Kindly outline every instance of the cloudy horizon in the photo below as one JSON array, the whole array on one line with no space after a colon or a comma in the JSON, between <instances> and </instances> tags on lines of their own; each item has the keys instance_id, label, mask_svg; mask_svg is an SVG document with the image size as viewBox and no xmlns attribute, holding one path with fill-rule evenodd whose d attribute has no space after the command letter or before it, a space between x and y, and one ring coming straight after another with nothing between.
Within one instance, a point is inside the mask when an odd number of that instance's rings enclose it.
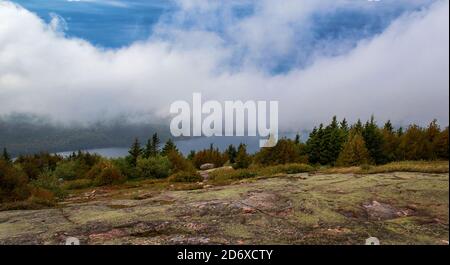
<instances>
[{"instance_id":1,"label":"cloudy horizon","mask_svg":"<svg viewBox=\"0 0 450 265\"><path fill-rule=\"evenodd\" d=\"M396 124L417 123L423 125L435 118L443 125L449 125L449 2L444 0L388 1L331 1L291 0L282 2L273 0L215 1L155 1L150 4L136 0L52 0L41 7L33 1L0 1L0 114L25 113L48 116L60 122L92 122L126 116L148 119L163 119L169 115L170 104L177 100L192 100L192 92L201 92L205 99L224 100L278 100L281 130L295 130L307 128L329 120L333 115L353 121L358 118L368 119L373 113L380 122L390 119ZM109 21L113 27L107 29L100 27Z\"/></svg>"}]
</instances>

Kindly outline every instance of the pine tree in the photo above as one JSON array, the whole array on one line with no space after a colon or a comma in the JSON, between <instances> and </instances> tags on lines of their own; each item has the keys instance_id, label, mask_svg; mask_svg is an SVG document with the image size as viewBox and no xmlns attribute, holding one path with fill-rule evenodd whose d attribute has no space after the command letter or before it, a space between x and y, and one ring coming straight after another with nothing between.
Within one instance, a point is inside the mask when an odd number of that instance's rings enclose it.
<instances>
[{"instance_id":1,"label":"pine tree","mask_svg":"<svg viewBox=\"0 0 450 265\"><path fill-rule=\"evenodd\" d=\"M12 162L11 157L8 152L6 148L3 148L3 152L1 157L0 158L7 162L7 163L11 163Z\"/></svg>"},{"instance_id":2,"label":"pine tree","mask_svg":"<svg viewBox=\"0 0 450 265\"><path fill-rule=\"evenodd\" d=\"M171 152L178 152L178 150L174 142L169 138L162 150L161 155L166 156Z\"/></svg>"},{"instance_id":3,"label":"pine tree","mask_svg":"<svg viewBox=\"0 0 450 265\"><path fill-rule=\"evenodd\" d=\"M433 144L435 153L438 159L443 159L448 160L449 158L449 127L446 127L445 129L440 132L440 133L435 139Z\"/></svg>"},{"instance_id":4,"label":"pine tree","mask_svg":"<svg viewBox=\"0 0 450 265\"><path fill-rule=\"evenodd\" d=\"M312 164L316 164L320 162L321 150L321 141L323 133L323 126L324 125L320 124L319 128L314 127L313 131L310 134L308 139L306 143L306 151L309 158L309 162Z\"/></svg>"},{"instance_id":5,"label":"pine tree","mask_svg":"<svg viewBox=\"0 0 450 265\"><path fill-rule=\"evenodd\" d=\"M383 155L385 159L385 162L389 162L394 161L397 159L398 155L398 148L400 139L399 137L395 132L393 127L390 121L387 121L384 126L382 130L383 142L382 151L383 149Z\"/></svg>"},{"instance_id":6,"label":"pine tree","mask_svg":"<svg viewBox=\"0 0 450 265\"><path fill-rule=\"evenodd\" d=\"M394 129L390 120L389 120L385 123L384 128L384 130L389 133L393 133Z\"/></svg>"},{"instance_id":7,"label":"pine tree","mask_svg":"<svg viewBox=\"0 0 450 265\"><path fill-rule=\"evenodd\" d=\"M348 123L346 119L344 118L340 123L340 129L345 132L347 133L349 129Z\"/></svg>"},{"instance_id":8,"label":"pine tree","mask_svg":"<svg viewBox=\"0 0 450 265\"><path fill-rule=\"evenodd\" d=\"M237 154L237 151L235 147L233 146L235 145L230 144L226 150L225 152L227 156L229 161L231 164L235 163Z\"/></svg>"},{"instance_id":9,"label":"pine tree","mask_svg":"<svg viewBox=\"0 0 450 265\"><path fill-rule=\"evenodd\" d=\"M237 152L236 161L234 165L233 166L235 169L248 168L248 167L251 163L251 158L248 154L247 152L246 145L241 143L238 148Z\"/></svg>"},{"instance_id":10,"label":"pine tree","mask_svg":"<svg viewBox=\"0 0 450 265\"><path fill-rule=\"evenodd\" d=\"M188 160L192 161L194 158L196 154L195 150L191 150L188 155L187 158Z\"/></svg>"},{"instance_id":11,"label":"pine tree","mask_svg":"<svg viewBox=\"0 0 450 265\"><path fill-rule=\"evenodd\" d=\"M380 131L375 122L374 116L371 116L370 121L366 122L364 127L362 133L366 146L369 151L371 157L376 164L381 164L386 162L386 158L384 157L383 148L382 150L383 144L383 137Z\"/></svg>"},{"instance_id":12,"label":"pine tree","mask_svg":"<svg viewBox=\"0 0 450 265\"><path fill-rule=\"evenodd\" d=\"M160 154L160 149L159 151L160 140L156 132L152 136L152 138L148 140L144 153L144 155L146 158L150 157L154 157Z\"/></svg>"},{"instance_id":13,"label":"pine tree","mask_svg":"<svg viewBox=\"0 0 450 265\"><path fill-rule=\"evenodd\" d=\"M299 143L300 145L300 136L298 132L295 137L294 143L298 145Z\"/></svg>"},{"instance_id":14,"label":"pine tree","mask_svg":"<svg viewBox=\"0 0 450 265\"><path fill-rule=\"evenodd\" d=\"M427 155L428 159L437 159L438 157L436 143L437 145L437 139L440 135L441 131L436 119L434 119L429 125L425 132L426 136L425 135L426 139L425 139L428 143L427 147L428 149L428 153Z\"/></svg>"},{"instance_id":15,"label":"pine tree","mask_svg":"<svg viewBox=\"0 0 450 265\"><path fill-rule=\"evenodd\" d=\"M352 128L355 132L362 133L363 131L363 127L362 123L360 119L358 119L356 123L352 126Z\"/></svg>"},{"instance_id":16,"label":"pine tree","mask_svg":"<svg viewBox=\"0 0 450 265\"><path fill-rule=\"evenodd\" d=\"M142 150L140 146L140 144L138 138L135 138L135 140L130 148L131 149L127 152L129 153L128 160L131 166L135 167L137 162L138 157L142 154Z\"/></svg>"},{"instance_id":17,"label":"pine tree","mask_svg":"<svg viewBox=\"0 0 450 265\"><path fill-rule=\"evenodd\" d=\"M401 136L398 151L400 160L420 160L429 158L429 148L430 146L427 140L426 134L424 129L417 125L414 124L409 126L405 133Z\"/></svg>"},{"instance_id":18,"label":"pine tree","mask_svg":"<svg viewBox=\"0 0 450 265\"><path fill-rule=\"evenodd\" d=\"M360 133L355 130L350 132L349 139L344 145L343 149L338 158L336 164L340 166L356 166L370 163L371 159L370 160L370 155L365 145L364 139Z\"/></svg>"}]
</instances>

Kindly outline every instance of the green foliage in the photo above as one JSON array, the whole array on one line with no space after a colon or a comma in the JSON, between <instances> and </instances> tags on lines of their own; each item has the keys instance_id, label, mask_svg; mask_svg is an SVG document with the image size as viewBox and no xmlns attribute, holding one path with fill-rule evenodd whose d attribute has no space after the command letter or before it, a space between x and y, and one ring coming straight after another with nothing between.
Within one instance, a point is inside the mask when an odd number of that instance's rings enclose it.
<instances>
[{"instance_id":1,"label":"green foliage","mask_svg":"<svg viewBox=\"0 0 450 265\"><path fill-rule=\"evenodd\" d=\"M168 158L164 156L154 156L156 157L143 158L139 158L137 162L137 171L139 176L145 178L165 178L169 176L171 171L171 164Z\"/></svg>"},{"instance_id":2,"label":"green foliage","mask_svg":"<svg viewBox=\"0 0 450 265\"><path fill-rule=\"evenodd\" d=\"M191 161L186 159L178 152L170 152L167 156L170 162L171 166L172 172L176 173L182 171L195 171L195 168Z\"/></svg>"},{"instance_id":3,"label":"green foliage","mask_svg":"<svg viewBox=\"0 0 450 265\"><path fill-rule=\"evenodd\" d=\"M297 144L293 141L289 139L284 138L278 140L277 144L273 147L269 147L261 148L259 152L255 156L255 162L259 164L267 166L268 165L284 164L289 163L307 162L307 158L304 154L304 147L302 143Z\"/></svg>"},{"instance_id":4,"label":"green foliage","mask_svg":"<svg viewBox=\"0 0 450 265\"><path fill-rule=\"evenodd\" d=\"M201 175L198 172L194 171L180 171L170 176L169 179L170 182L199 182L203 181L203 179Z\"/></svg>"},{"instance_id":5,"label":"green foliage","mask_svg":"<svg viewBox=\"0 0 450 265\"><path fill-rule=\"evenodd\" d=\"M174 142L170 139L168 139L168 140L165 144L162 150L161 155L166 156L170 153L173 152L178 152L178 150Z\"/></svg>"},{"instance_id":6,"label":"green foliage","mask_svg":"<svg viewBox=\"0 0 450 265\"><path fill-rule=\"evenodd\" d=\"M160 141L160 140L157 133L152 134L152 138L148 140L146 147L144 151L144 156L145 158L152 157L159 155L160 151L159 149Z\"/></svg>"},{"instance_id":7,"label":"green foliage","mask_svg":"<svg viewBox=\"0 0 450 265\"><path fill-rule=\"evenodd\" d=\"M424 129L416 125L411 125L403 135L401 136L400 141L398 153L401 160L417 160L428 159L430 155L430 149L431 147L429 142L427 141L425 131Z\"/></svg>"},{"instance_id":8,"label":"green foliage","mask_svg":"<svg viewBox=\"0 0 450 265\"><path fill-rule=\"evenodd\" d=\"M139 174L137 168L133 166L128 162L130 161L126 158L122 157L121 158L111 159L111 161L117 169L119 169L122 174L128 178L126 179L131 179L139 177Z\"/></svg>"},{"instance_id":9,"label":"green foliage","mask_svg":"<svg viewBox=\"0 0 450 265\"><path fill-rule=\"evenodd\" d=\"M248 169L221 169L215 170L209 173L210 178L214 183L214 181L233 180L238 180L255 177L258 176L258 170L256 169L250 169L246 168Z\"/></svg>"},{"instance_id":10,"label":"green foliage","mask_svg":"<svg viewBox=\"0 0 450 265\"><path fill-rule=\"evenodd\" d=\"M44 189L51 192L55 197L61 198L65 196L66 194L62 188L61 187L57 177L50 171L47 170L40 174L38 178L34 180L30 183L33 187L38 188Z\"/></svg>"},{"instance_id":11,"label":"green foliage","mask_svg":"<svg viewBox=\"0 0 450 265\"><path fill-rule=\"evenodd\" d=\"M439 134L433 141L433 145L435 156L440 159L444 159L448 160L449 158L449 127L446 127L443 131L439 133Z\"/></svg>"},{"instance_id":12,"label":"green foliage","mask_svg":"<svg viewBox=\"0 0 450 265\"><path fill-rule=\"evenodd\" d=\"M236 162L237 152L236 148L231 144L227 147L227 148L225 152L226 156L227 154L228 161L232 164Z\"/></svg>"},{"instance_id":13,"label":"green foliage","mask_svg":"<svg viewBox=\"0 0 450 265\"><path fill-rule=\"evenodd\" d=\"M24 173L27 175L30 180L37 179L40 174L45 170L54 170L59 162L63 160L63 158L59 156L46 153L38 153L38 154L23 156L19 156L14 163L20 165Z\"/></svg>"},{"instance_id":14,"label":"green foliage","mask_svg":"<svg viewBox=\"0 0 450 265\"><path fill-rule=\"evenodd\" d=\"M83 189L91 187L93 185L93 181L90 179L75 179L77 180L66 181L62 184L62 188L66 190L70 190Z\"/></svg>"},{"instance_id":15,"label":"green foliage","mask_svg":"<svg viewBox=\"0 0 450 265\"><path fill-rule=\"evenodd\" d=\"M126 179L126 177L122 175L120 171L110 162L105 160L106 161L101 161L92 167L86 175L86 177L93 180L93 186L100 186L123 183Z\"/></svg>"},{"instance_id":16,"label":"green foliage","mask_svg":"<svg viewBox=\"0 0 450 265\"><path fill-rule=\"evenodd\" d=\"M136 167L137 161L139 157L142 153L142 148L141 150L140 144L138 138L135 138L135 140L130 148L129 152L128 150L129 156L127 157L128 159L128 161L131 166Z\"/></svg>"},{"instance_id":17,"label":"green foliage","mask_svg":"<svg viewBox=\"0 0 450 265\"><path fill-rule=\"evenodd\" d=\"M359 132L355 130L351 132L348 141L344 145L343 149L339 156L337 160L337 166L353 166L367 164L370 162L370 157L369 152L365 146L365 142L363 138Z\"/></svg>"},{"instance_id":18,"label":"green foliage","mask_svg":"<svg viewBox=\"0 0 450 265\"><path fill-rule=\"evenodd\" d=\"M325 127L321 124L318 128L314 128L306 144L306 152L308 155L310 163L315 164L319 163L324 165L329 164L334 165L342 149L343 145L346 140L348 131L348 127L347 123L345 119L339 124L337 120L336 116L334 116L331 123Z\"/></svg>"},{"instance_id":19,"label":"green foliage","mask_svg":"<svg viewBox=\"0 0 450 265\"><path fill-rule=\"evenodd\" d=\"M384 142L383 135L380 130L376 124L373 115L370 120L370 121L366 122L362 132L362 135L364 139L366 147L369 152L370 156L375 163L378 164L386 163L387 162L383 152L383 146Z\"/></svg>"},{"instance_id":20,"label":"green foliage","mask_svg":"<svg viewBox=\"0 0 450 265\"><path fill-rule=\"evenodd\" d=\"M7 162L10 163L12 162L11 157L8 152L6 148L3 148L3 152L1 156L0 155L0 159L2 159Z\"/></svg>"},{"instance_id":21,"label":"green foliage","mask_svg":"<svg viewBox=\"0 0 450 265\"><path fill-rule=\"evenodd\" d=\"M248 155L246 147L246 145L241 143L238 148L237 154L236 157L234 165L233 163L233 168L237 169L241 169L248 168L252 162L252 158Z\"/></svg>"},{"instance_id":22,"label":"green foliage","mask_svg":"<svg viewBox=\"0 0 450 265\"><path fill-rule=\"evenodd\" d=\"M290 174L295 174L309 172L313 171L314 169L315 168L310 165L301 163L291 163L289 164L279 165L268 167L264 169L262 169L262 172L268 172L271 174L283 173Z\"/></svg>"},{"instance_id":23,"label":"green foliage","mask_svg":"<svg viewBox=\"0 0 450 265\"><path fill-rule=\"evenodd\" d=\"M28 186L28 179L26 175L21 171L10 164L3 160L0 160L0 202L16 201L21 200L28 198L30 194L30 190Z\"/></svg>"},{"instance_id":24,"label":"green foliage","mask_svg":"<svg viewBox=\"0 0 450 265\"><path fill-rule=\"evenodd\" d=\"M81 172L77 170L79 167L78 163L75 161L63 161L65 162L60 162L54 171L54 174L58 179L61 178L64 180L73 180L79 177L85 175L80 175ZM85 174L84 170L83 171Z\"/></svg>"},{"instance_id":25,"label":"green foliage","mask_svg":"<svg viewBox=\"0 0 450 265\"><path fill-rule=\"evenodd\" d=\"M192 162L196 154L195 150L191 150L188 155L187 158L188 160Z\"/></svg>"},{"instance_id":26,"label":"green foliage","mask_svg":"<svg viewBox=\"0 0 450 265\"><path fill-rule=\"evenodd\" d=\"M196 153L193 159L193 163L196 168L200 168L201 165L208 163L212 163L216 167L220 167L224 165L224 164L228 159L226 154L222 154L219 150L218 148L214 148L211 144L211 148L203 150Z\"/></svg>"}]
</instances>

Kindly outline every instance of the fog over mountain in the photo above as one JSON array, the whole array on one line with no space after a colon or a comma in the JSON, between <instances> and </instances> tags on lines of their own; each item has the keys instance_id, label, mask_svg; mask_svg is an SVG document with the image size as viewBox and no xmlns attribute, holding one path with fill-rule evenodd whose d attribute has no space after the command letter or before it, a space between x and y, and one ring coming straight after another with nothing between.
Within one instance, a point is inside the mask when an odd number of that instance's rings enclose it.
<instances>
[{"instance_id":1,"label":"fog over mountain","mask_svg":"<svg viewBox=\"0 0 450 265\"><path fill-rule=\"evenodd\" d=\"M334 115L352 120L359 118L366 119L373 113L379 121L390 119L396 124L415 122L423 125L436 117L441 124L448 124L449 90L449 1L336 1L298 0L278 1L274 0L252 1L173 1L150 20L110 20L117 26L117 34L102 35L101 23L76 14L105 11L105 17L115 17L147 8L144 1L57 1L53 0L39 6L35 1L15 1L23 6L7 1L0 1L0 115L15 113L29 113L46 116L59 123L93 123L125 116L139 122L150 122L154 120L167 120L171 103L176 100L192 100L192 92L201 92L205 100L279 100L280 130L300 130L327 121ZM127 29L136 21L135 31L124 31L119 21L125 21ZM89 22L96 31L89 31ZM145 17L145 11L138 16Z\"/></svg>"}]
</instances>

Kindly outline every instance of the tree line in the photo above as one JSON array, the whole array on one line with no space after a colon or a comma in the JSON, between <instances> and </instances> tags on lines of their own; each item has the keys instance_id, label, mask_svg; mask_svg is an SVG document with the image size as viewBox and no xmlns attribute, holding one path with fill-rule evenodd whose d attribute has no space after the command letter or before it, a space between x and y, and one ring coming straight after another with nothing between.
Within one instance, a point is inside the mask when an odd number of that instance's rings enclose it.
<instances>
[{"instance_id":1,"label":"tree line","mask_svg":"<svg viewBox=\"0 0 450 265\"><path fill-rule=\"evenodd\" d=\"M405 128L395 128L389 120L380 127L373 117L364 123L359 120L351 125L344 119L340 121L334 116L329 124L321 124L312 130L307 140L302 142L298 133L294 139L281 138L274 147L261 149L253 154L248 154L246 144L230 145L223 152L213 145L203 150L190 152L186 157L178 150L175 143L171 138L163 144L156 132L142 146L137 137L133 142L126 157L109 159L97 155L79 151L65 157L44 152L31 155L22 155L13 160L5 147L0 155L0 203L22 201L47 204L64 195L66 190L98 186L119 184L130 179L143 179L147 178L164 179L175 182L192 182L203 181L197 170L204 164L212 164L216 167L228 165L236 169L247 168L251 166L268 166L295 163L302 163L314 165L345 166L356 166L368 164L382 164L394 161L411 160L449 160L449 142L448 127L442 129L434 119L426 128L413 124Z\"/></svg>"}]
</instances>

